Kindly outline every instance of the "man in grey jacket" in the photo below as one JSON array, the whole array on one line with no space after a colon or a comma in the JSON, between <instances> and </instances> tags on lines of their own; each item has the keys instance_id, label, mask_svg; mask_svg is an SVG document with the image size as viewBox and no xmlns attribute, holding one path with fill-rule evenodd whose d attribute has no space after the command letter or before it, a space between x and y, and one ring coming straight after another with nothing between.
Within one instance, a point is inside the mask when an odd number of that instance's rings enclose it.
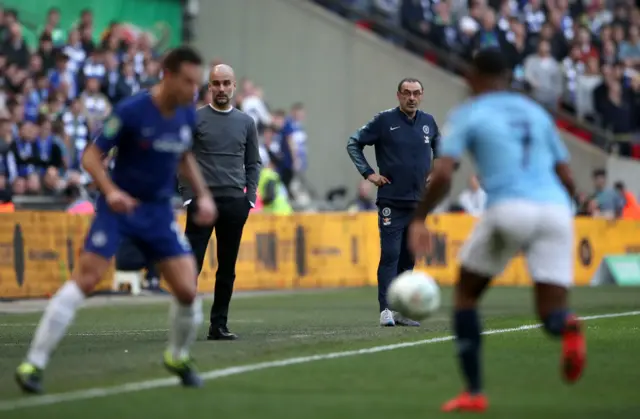
<instances>
[{"instance_id":1,"label":"man in grey jacket","mask_svg":"<svg viewBox=\"0 0 640 419\"><path fill-rule=\"evenodd\" d=\"M193 142L193 151L207 184L213 195L218 209L219 215L214 226L201 227L194 222L196 200L192 191L181 182L181 193L187 208L187 218L185 234L191 245L201 272L206 251L211 235L215 229L218 266L214 291L214 300L210 315L209 340L236 340L237 336L229 331L227 324L228 313L235 277L235 270L243 229L248 217L250 209L254 206L261 164L255 122L250 116L233 107L231 102L236 88L235 76L232 67L222 64L212 68L209 79L209 88L213 101L197 110L197 127Z\"/></svg>"}]
</instances>

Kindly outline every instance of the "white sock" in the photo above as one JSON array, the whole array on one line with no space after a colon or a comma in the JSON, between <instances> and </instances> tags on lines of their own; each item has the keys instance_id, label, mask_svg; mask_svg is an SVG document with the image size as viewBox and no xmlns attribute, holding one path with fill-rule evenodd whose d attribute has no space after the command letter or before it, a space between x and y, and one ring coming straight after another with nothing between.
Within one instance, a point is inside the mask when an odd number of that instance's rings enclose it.
<instances>
[{"instance_id":1,"label":"white sock","mask_svg":"<svg viewBox=\"0 0 640 419\"><path fill-rule=\"evenodd\" d=\"M183 305L174 299L171 303L169 318L170 327L169 334L169 350L174 359L183 359L189 356L189 350L191 346L196 339L198 330L203 320L202 307L202 303L200 299L196 298L191 305Z\"/></svg>"},{"instance_id":2,"label":"white sock","mask_svg":"<svg viewBox=\"0 0 640 419\"><path fill-rule=\"evenodd\" d=\"M44 369L48 363L50 355L57 346L75 317L75 314L77 310L85 300L85 295L74 280L70 280L65 283L51 299L43 315L37 328L27 356L27 361L39 368Z\"/></svg>"}]
</instances>

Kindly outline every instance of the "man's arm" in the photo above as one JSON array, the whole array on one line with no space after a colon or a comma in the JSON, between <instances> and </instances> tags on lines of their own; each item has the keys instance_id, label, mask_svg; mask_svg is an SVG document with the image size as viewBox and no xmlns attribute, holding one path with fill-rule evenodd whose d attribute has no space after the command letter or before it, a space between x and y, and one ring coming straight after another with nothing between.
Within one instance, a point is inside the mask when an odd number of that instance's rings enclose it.
<instances>
[{"instance_id":1,"label":"man's arm","mask_svg":"<svg viewBox=\"0 0 640 419\"><path fill-rule=\"evenodd\" d=\"M346 148L349 156L360 174L366 179L372 174L375 174L375 172L368 162L363 152L364 147L376 144L379 140L380 114L379 114L353 134L349 139Z\"/></svg>"},{"instance_id":2,"label":"man's arm","mask_svg":"<svg viewBox=\"0 0 640 419\"><path fill-rule=\"evenodd\" d=\"M211 194L201 173L195 157L191 151L188 151L184 153L179 165L179 173L189 184L194 192L195 196L199 198L210 196Z\"/></svg>"},{"instance_id":3,"label":"man's arm","mask_svg":"<svg viewBox=\"0 0 640 419\"><path fill-rule=\"evenodd\" d=\"M253 119L250 117L250 125L248 133L245 151L245 169L246 177L247 197L251 204L254 205L256 200L257 187L260 173L261 162L256 125Z\"/></svg>"},{"instance_id":4,"label":"man's arm","mask_svg":"<svg viewBox=\"0 0 640 419\"><path fill-rule=\"evenodd\" d=\"M126 111L121 111L116 109L112 115L106 120L99 134L93 143L89 144L83 153L81 162L82 166L89 174L99 189L105 196L113 192L119 190L111 180L107 173L103 162L104 158L113 148L117 146L126 130Z\"/></svg>"}]
</instances>

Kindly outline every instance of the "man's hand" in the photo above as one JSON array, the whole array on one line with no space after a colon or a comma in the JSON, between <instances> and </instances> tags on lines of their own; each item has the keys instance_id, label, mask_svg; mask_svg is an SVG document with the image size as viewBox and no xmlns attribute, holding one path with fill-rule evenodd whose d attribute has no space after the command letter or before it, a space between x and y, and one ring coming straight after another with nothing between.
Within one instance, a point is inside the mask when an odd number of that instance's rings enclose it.
<instances>
[{"instance_id":1,"label":"man's hand","mask_svg":"<svg viewBox=\"0 0 640 419\"><path fill-rule=\"evenodd\" d=\"M111 209L115 212L120 213L129 213L133 212L135 208L139 205L139 201L129 195L125 192L119 189L114 189L106 195L106 199L107 203Z\"/></svg>"},{"instance_id":2,"label":"man's hand","mask_svg":"<svg viewBox=\"0 0 640 419\"><path fill-rule=\"evenodd\" d=\"M196 224L203 226L212 225L215 221L217 217L217 209L215 204L211 196L207 195L196 199L196 212L194 220Z\"/></svg>"},{"instance_id":3,"label":"man's hand","mask_svg":"<svg viewBox=\"0 0 640 419\"><path fill-rule=\"evenodd\" d=\"M380 187L386 184L390 184L391 183L386 177L373 173L367 177L367 180L377 186Z\"/></svg>"},{"instance_id":4,"label":"man's hand","mask_svg":"<svg viewBox=\"0 0 640 419\"><path fill-rule=\"evenodd\" d=\"M432 243L431 234L426 227L425 223L420 220L413 220L409 227L408 238L409 249L416 259L425 256L431 252Z\"/></svg>"}]
</instances>

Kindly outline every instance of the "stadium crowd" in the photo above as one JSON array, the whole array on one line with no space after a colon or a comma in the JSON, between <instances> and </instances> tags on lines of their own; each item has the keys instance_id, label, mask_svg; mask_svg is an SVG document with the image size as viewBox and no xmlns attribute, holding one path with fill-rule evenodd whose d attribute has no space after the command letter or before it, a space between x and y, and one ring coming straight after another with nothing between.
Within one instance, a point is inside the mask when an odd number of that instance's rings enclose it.
<instances>
[{"instance_id":1,"label":"stadium crowd","mask_svg":"<svg viewBox=\"0 0 640 419\"><path fill-rule=\"evenodd\" d=\"M625 134L629 141L619 144L618 152L640 158L640 144L635 144L640 136L640 2L629 0L346 0L313 0L318 3L378 33L389 40L446 67L450 64L411 41L406 41L365 16L369 16L403 29L410 34L466 61L480 48L497 47L504 51L511 60L514 85L529 92L537 100L552 109L561 108L616 134ZM613 218L618 217L640 219L640 209L636 198L620 181L612 188L607 187L606 171L599 170L593 173L594 189L589 193L580 192L574 198L575 215ZM483 210L485 198L477 179L472 177L466 190L459 196L450 198L441 206L440 211L465 212L478 216ZM361 184L355 201L349 206L353 210L370 210L374 208L369 185Z\"/></svg>"},{"instance_id":2,"label":"stadium crowd","mask_svg":"<svg viewBox=\"0 0 640 419\"><path fill-rule=\"evenodd\" d=\"M162 52L149 35L143 32L134 36L117 22L113 23L94 41L93 11L84 9L70 28L60 27L61 10L52 7L37 34L37 45L29 45L25 39L18 9L0 9L0 203L10 204L14 195L39 195L62 196L71 203L80 200L85 191L93 192L91 178L81 169L80 160L84 149L95 131L117 102L141 90L151 88L161 77ZM250 114L258 124L262 140L263 161L277 169L287 188L291 190L292 180L304 173L306 166L306 138L303 127L304 107L301 103L293 105L290 112L281 109L270 111L263 98L263 90L247 79L240 83L235 105ZM200 105L208 103L206 79L198 98Z\"/></svg>"},{"instance_id":3,"label":"stadium crowd","mask_svg":"<svg viewBox=\"0 0 640 419\"><path fill-rule=\"evenodd\" d=\"M362 19L362 15L349 15L340 5L345 5L405 30L417 38L422 39L444 51L467 60L480 47L499 47L509 55L512 65L515 85L527 90L540 102L553 109L561 108L575 113L579 119L591 122L612 133L624 136L625 140L617 145L618 153L640 158L639 134L640 130L640 28L640 2L632 0L339 0L314 0L342 13L397 43L434 61L438 61L442 58L411 43L402 41L380 26Z\"/></svg>"}]
</instances>

